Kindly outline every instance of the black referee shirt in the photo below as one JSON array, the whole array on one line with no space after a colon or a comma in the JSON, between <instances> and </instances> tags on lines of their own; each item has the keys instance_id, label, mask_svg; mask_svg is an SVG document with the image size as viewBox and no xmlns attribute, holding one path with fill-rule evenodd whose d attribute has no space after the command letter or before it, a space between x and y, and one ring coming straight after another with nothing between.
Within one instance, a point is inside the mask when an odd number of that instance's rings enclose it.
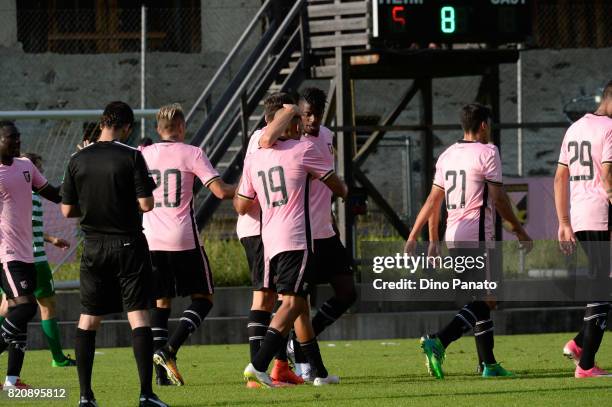
<instances>
[{"instance_id":1,"label":"black referee shirt","mask_svg":"<svg viewBox=\"0 0 612 407\"><path fill-rule=\"evenodd\" d=\"M116 141L97 142L84 148L73 155L69 162L62 187L62 204L79 206L81 213L81 227L86 236L110 234L115 235L134 235L142 232L142 220L139 210L137 198L151 197L154 183L149 177L147 165L140 151Z\"/></svg>"}]
</instances>

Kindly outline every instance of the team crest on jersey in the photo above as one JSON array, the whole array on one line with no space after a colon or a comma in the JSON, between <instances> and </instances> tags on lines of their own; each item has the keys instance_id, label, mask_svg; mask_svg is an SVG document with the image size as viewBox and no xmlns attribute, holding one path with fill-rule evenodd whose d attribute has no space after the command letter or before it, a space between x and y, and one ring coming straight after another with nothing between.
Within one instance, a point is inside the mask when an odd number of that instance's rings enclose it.
<instances>
[{"instance_id":1,"label":"team crest on jersey","mask_svg":"<svg viewBox=\"0 0 612 407\"><path fill-rule=\"evenodd\" d=\"M330 143L328 143L328 147L330 152L330 154L334 155L334 148L332 144Z\"/></svg>"},{"instance_id":2,"label":"team crest on jersey","mask_svg":"<svg viewBox=\"0 0 612 407\"><path fill-rule=\"evenodd\" d=\"M23 171L23 174L26 181L27 182L29 183L31 180L31 176L29 171Z\"/></svg>"},{"instance_id":3,"label":"team crest on jersey","mask_svg":"<svg viewBox=\"0 0 612 407\"><path fill-rule=\"evenodd\" d=\"M24 280L20 282L20 284L23 289L27 289L28 287L28 282Z\"/></svg>"}]
</instances>

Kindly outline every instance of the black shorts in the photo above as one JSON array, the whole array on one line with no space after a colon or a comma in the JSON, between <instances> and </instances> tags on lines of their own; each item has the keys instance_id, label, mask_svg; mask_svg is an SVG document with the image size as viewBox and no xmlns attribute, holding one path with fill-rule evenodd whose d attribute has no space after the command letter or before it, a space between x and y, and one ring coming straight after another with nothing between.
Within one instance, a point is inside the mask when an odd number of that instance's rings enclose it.
<instances>
[{"instance_id":1,"label":"black shorts","mask_svg":"<svg viewBox=\"0 0 612 407\"><path fill-rule=\"evenodd\" d=\"M601 300L610 301L612 290L612 286L611 279L612 275L611 264L611 231L577 231L575 235L587 257L588 263L589 279L582 284L583 297L586 292L588 298L595 300Z\"/></svg>"},{"instance_id":2,"label":"black shorts","mask_svg":"<svg viewBox=\"0 0 612 407\"><path fill-rule=\"evenodd\" d=\"M309 293L310 286L312 278L314 265L314 256L307 250L297 250L279 253L272 258L265 273L265 280L273 281L274 287L278 293L285 294L293 294L301 296L305 298Z\"/></svg>"},{"instance_id":3,"label":"black shorts","mask_svg":"<svg viewBox=\"0 0 612 407\"><path fill-rule=\"evenodd\" d=\"M208 259L203 248L199 247L190 250L180 251L151 251L151 258L153 270L153 296L155 299L166 298L172 298L178 296L186 296L194 294L214 294L214 288L213 279Z\"/></svg>"},{"instance_id":4,"label":"black shorts","mask_svg":"<svg viewBox=\"0 0 612 407\"><path fill-rule=\"evenodd\" d=\"M29 296L33 295L36 288L36 277L37 275L34 263L27 263L19 261L10 261L6 263L2 263L1 275L0 282L2 290L5 292L8 299L13 299L22 296Z\"/></svg>"},{"instance_id":5,"label":"black shorts","mask_svg":"<svg viewBox=\"0 0 612 407\"><path fill-rule=\"evenodd\" d=\"M244 248L246 255L249 268L253 290L258 291L264 288L270 288L270 282L264 281L264 249L262 240L260 235L252 236L241 238L240 241Z\"/></svg>"},{"instance_id":6,"label":"black shorts","mask_svg":"<svg viewBox=\"0 0 612 407\"><path fill-rule=\"evenodd\" d=\"M343 245L337 234L329 238L314 240L314 269L313 284L325 284L330 282L332 276L340 274L348 275L352 275L353 271L350 262L347 251Z\"/></svg>"},{"instance_id":7,"label":"black shorts","mask_svg":"<svg viewBox=\"0 0 612 407\"><path fill-rule=\"evenodd\" d=\"M93 237L89 236L84 239L80 270L80 288L82 310L83 314L99 316L111 313L150 309L153 303L152 292L152 272L151 261L147 243L144 233L134 236L105 235Z\"/></svg>"}]
</instances>

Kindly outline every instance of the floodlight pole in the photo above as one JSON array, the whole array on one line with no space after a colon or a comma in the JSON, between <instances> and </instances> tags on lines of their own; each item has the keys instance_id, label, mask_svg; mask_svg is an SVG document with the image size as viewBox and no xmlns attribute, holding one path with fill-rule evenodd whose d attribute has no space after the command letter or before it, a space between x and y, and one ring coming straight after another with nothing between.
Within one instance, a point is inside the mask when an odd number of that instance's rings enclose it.
<instances>
[{"instance_id":1,"label":"floodlight pole","mask_svg":"<svg viewBox=\"0 0 612 407\"><path fill-rule=\"evenodd\" d=\"M146 7L144 2L141 7L141 60L140 64L141 70L140 74L141 78L140 97L140 106L144 111L146 103L145 85L146 81L145 77L146 47ZM144 139L146 135L145 122L145 118L141 116L141 134L140 138Z\"/></svg>"}]
</instances>

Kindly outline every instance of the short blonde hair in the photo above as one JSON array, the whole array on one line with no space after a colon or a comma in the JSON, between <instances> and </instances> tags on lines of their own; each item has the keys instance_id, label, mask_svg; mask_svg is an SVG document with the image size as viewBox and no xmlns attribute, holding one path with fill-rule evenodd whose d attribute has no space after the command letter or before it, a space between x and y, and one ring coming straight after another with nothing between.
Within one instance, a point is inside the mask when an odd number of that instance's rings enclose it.
<instances>
[{"instance_id":1,"label":"short blonde hair","mask_svg":"<svg viewBox=\"0 0 612 407\"><path fill-rule=\"evenodd\" d=\"M156 115L157 123L160 128L164 130L173 130L177 124L181 121L185 122L185 118L182 106L178 103L173 103L161 107L158 111Z\"/></svg>"}]
</instances>

